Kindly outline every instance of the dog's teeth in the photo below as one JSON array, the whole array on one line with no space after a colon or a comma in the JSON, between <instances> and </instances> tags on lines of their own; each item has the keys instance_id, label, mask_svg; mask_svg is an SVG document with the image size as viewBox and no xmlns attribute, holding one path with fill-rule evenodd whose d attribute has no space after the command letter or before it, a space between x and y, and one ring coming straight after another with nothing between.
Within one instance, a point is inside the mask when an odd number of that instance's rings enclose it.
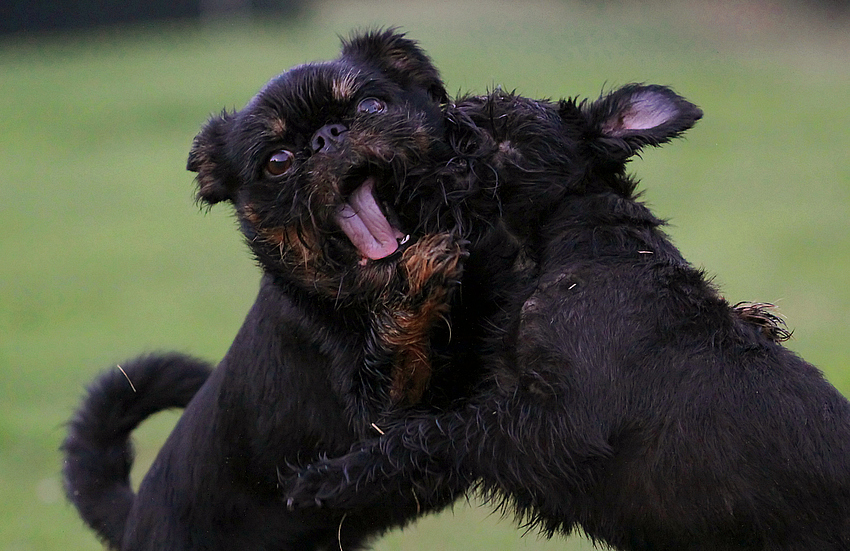
<instances>
[{"instance_id":1,"label":"dog's teeth","mask_svg":"<svg viewBox=\"0 0 850 551\"><path fill-rule=\"evenodd\" d=\"M398 240L399 245L403 245L407 243L410 239L410 235L408 234Z\"/></svg>"}]
</instances>

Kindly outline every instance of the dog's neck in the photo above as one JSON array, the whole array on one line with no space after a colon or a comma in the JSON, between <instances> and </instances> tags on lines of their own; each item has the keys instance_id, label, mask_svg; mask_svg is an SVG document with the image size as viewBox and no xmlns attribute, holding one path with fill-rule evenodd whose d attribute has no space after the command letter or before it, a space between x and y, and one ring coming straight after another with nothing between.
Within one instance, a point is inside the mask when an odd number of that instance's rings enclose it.
<instances>
[{"instance_id":1,"label":"dog's neck","mask_svg":"<svg viewBox=\"0 0 850 551\"><path fill-rule=\"evenodd\" d=\"M687 263L662 229L666 222L653 215L645 205L635 199L609 192L595 194L565 197L546 219L542 221L538 231L529 239L529 246L543 257L550 256L552 247L557 247L561 253L585 258L612 257L624 258L624 253L632 253L634 257L680 265Z\"/></svg>"}]
</instances>

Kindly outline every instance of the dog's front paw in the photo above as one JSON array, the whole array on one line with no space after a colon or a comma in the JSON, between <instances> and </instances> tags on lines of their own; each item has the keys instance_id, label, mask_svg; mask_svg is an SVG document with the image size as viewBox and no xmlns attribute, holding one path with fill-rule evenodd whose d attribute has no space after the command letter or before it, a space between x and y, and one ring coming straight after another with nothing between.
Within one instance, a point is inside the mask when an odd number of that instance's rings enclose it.
<instances>
[{"instance_id":1,"label":"dog's front paw","mask_svg":"<svg viewBox=\"0 0 850 551\"><path fill-rule=\"evenodd\" d=\"M318 461L289 476L279 476L279 483L283 492L283 499L288 509L293 510L318 507L338 509L352 509L379 503L385 494L384 489L380 484L372 482L370 474L371 468L376 466L375 457L367 448L339 458Z\"/></svg>"},{"instance_id":2,"label":"dog's front paw","mask_svg":"<svg viewBox=\"0 0 850 551\"><path fill-rule=\"evenodd\" d=\"M283 492L283 498L289 511L307 508L322 507L326 504L319 496L327 494L329 490L325 484L333 478L333 474L325 475L330 472L325 461L309 465L296 473L286 476L278 474L279 484Z\"/></svg>"}]
</instances>

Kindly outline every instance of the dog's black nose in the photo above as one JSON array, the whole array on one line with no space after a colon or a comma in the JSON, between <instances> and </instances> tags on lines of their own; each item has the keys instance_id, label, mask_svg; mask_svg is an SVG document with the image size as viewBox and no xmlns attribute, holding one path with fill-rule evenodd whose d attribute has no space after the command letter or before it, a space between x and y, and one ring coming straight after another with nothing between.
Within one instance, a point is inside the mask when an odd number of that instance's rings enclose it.
<instances>
[{"instance_id":1,"label":"dog's black nose","mask_svg":"<svg viewBox=\"0 0 850 551\"><path fill-rule=\"evenodd\" d=\"M311 140L311 144L313 152L333 152L337 150L347 129L344 125L338 124L327 124L319 129L313 136Z\"/></svg>"}]
</instances>

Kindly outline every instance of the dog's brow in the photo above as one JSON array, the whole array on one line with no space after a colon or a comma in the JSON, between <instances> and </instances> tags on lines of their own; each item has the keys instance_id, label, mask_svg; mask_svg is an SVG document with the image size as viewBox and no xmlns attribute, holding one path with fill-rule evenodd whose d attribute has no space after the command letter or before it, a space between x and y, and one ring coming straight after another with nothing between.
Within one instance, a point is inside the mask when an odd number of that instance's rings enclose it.
<instances>
[{"instance_id":1,"label":"dog's brow","mask_svg":"<svg viewBox=\"0 0 850 551\"><path fill-rule=\"evenodd\" d=\"M286 133L286 122L283 118L277 117L273 117L270 122L270 130L276 135L281 136Z\"/></svg>"},{"instance_id":2,"label":"dog's brow","mask_svg":"<svg viewBox=\"0 0 850 551\"><path fill-rule=\"evenodd\" d=\"M359 73L352 71L334 78L332 82L332 93L335 100L342 101L349 99L354 93L356 89L356 78Z\"/></svg>"}]
</instances>

